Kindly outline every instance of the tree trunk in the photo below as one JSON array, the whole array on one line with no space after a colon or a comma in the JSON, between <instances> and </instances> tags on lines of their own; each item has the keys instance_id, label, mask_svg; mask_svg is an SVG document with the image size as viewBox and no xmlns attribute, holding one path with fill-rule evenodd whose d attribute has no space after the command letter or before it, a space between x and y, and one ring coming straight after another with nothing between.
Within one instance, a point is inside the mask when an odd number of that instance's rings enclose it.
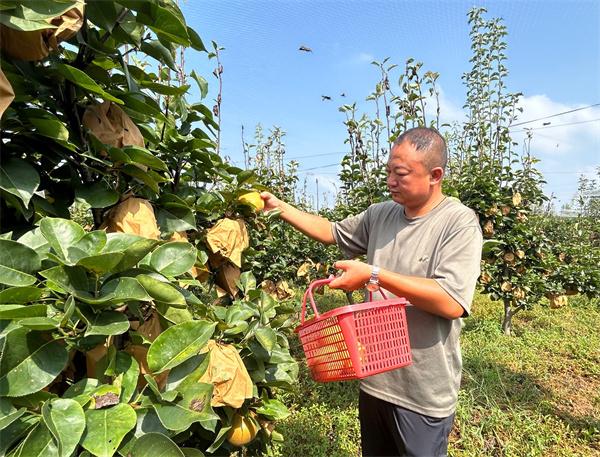
<instances>
[{"instance_id":1,"label":"tree trunk","mask_svg":"<svg viewBox=\"0 0 600 457\"><path fill-rule=\"evenodd\" d=\"M512 328L512 317L514 313L511 307L511 302L508 300L504 300L504 316L502 324L502 329L505 335L510 336Z\"/></svg>"}]
</instances>

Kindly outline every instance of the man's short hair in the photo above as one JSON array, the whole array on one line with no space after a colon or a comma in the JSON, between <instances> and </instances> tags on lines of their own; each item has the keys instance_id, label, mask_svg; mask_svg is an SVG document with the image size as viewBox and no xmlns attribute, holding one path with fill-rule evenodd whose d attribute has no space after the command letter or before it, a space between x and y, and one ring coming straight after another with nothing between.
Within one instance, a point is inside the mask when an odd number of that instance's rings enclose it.
<instances>
[{"instance_id":1,"label":"man's short hair","mask_svg":"<svg viewBox=\"0 0 600 457\"><path fill-rule=\"evenodd\" d=\"M442 136L436 129L427 127L416 127L403 132L394 142L394 146L398 146L405 141L407 141L414 146L416 150L421 152L423 156L423 162L429 170L438 167L445 169L447 162L447 149L445 140Z\"/></svg>"}]
</instances>

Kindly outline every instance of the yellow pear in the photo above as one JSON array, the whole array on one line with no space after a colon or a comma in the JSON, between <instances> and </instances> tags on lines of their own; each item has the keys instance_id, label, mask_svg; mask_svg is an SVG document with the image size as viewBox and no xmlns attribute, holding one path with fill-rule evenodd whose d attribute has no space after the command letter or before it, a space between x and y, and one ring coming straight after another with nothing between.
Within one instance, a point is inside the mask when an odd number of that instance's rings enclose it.
<instances>
[{"instance_id":1,"label":"yellow pear","mask_svg":"<svg viewBox=\"0 0 600 457\"><path fill-rule=\"evenodd\" d=\"M254 191L253 191L242 194L242 195L238 197L238 201L243 204L249 206L254 209L255 212L260 212L264 207L264 202L259 193Z\"/></svg>"}]
</instances>

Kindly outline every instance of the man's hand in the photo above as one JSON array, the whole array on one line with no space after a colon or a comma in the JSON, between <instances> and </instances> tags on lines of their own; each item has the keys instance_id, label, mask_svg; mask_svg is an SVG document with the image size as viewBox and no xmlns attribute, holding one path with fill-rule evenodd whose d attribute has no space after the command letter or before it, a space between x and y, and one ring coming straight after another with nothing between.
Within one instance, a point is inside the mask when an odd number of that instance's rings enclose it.
<instances>
[{"instance_id":1,"label":"man's hand","mask_svg":"<svg viewBox=\"0 0 600 457\"><path fill-rule=\"evenodd\" d=\"M264 202L264 206L263 211L265 212L273 210L281 207L283 202L279 199L269 192L263 191L260 195Z\"/></svg>"},{"instance_id":2,"label":"man's hand","mask_svg":"<svg viewBox=\"0 0 600 457\"><path fill-rule=\"evenodd\" d=\"M343 274L332 281L329 285L330 288L337 289L342 289L348 291L353 291L364 287L366 282L370 279L372 267L365 263L353 260L349 260L347 261L339 261L334 264L334 267L343 271Z\"/></svg>"}]
</instances>

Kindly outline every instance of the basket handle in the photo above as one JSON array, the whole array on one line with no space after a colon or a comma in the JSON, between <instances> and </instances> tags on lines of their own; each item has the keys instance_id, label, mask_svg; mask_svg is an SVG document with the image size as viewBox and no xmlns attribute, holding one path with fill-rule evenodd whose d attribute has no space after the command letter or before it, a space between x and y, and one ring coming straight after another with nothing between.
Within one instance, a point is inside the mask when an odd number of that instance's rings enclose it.
<instances>
[{"instance_id":1,"label":"basket handle","mask_svg":"<svg viewBox=\"0 0 600 457\"><path fill-rule=\"evenodd\" d=\"M306 307L307 297L310 301L311 307L314 313L316 318L320 317L319 313L316 306L313 295L313 290L319 286L328 284L335 279L335 275L330 275L328 278L312 281L304 294L302 303L301 320L301 325L305 323Z\"/></svg>"},{"instance_id":2,"label":"basket handle","mask_svg":"<svg viewBox=\"0 0 600 457\"><path fill-rule=\"evenodd\" d=\"M379 288L378 292L380 293L384 300L387 300L387 297L383 291L383 289ZM373 301L373 292L369 291L369 300L370 302Z\"/></svg>"},{"instance_id":3,"label":"basket handle","mask_svg":"<svg viewBox=\"0 0 600 457\"><path fill-rule=\"evenodd\" d=\"M328 284L336 278L334 275L331 275L327 278L313 281L309 286L303 295L301 315L301 325L303 325L305 321L307 297L310 301L311 307L314 313L316 318L320 317L320 314L317 309L314 299L313 294L313 290L317 287ZM385 300L387 297L384 293L382 289L379 289L379 292ZM373 292L369 292L369 301L372 301L373 297Z\"/></svg>"}]
</instances>

